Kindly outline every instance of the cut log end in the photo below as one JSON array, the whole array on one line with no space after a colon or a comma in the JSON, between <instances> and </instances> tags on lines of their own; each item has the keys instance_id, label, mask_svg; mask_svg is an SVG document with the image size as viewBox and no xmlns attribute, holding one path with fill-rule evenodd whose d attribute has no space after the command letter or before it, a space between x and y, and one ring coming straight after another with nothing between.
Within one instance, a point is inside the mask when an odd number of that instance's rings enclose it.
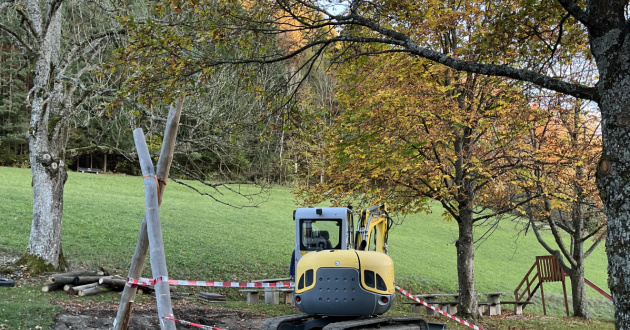
<instances>
[{"instance_id":1,"label":"cut log end","mask_svg":"<svg viewBox=\"0 0 630 330\"><path fill-rule=\"evenodd\" d=\"M42 288L42 292L49 292L57 290L61 290L64 289L64 284L50 283L51 284L44 285Z\"/></svg>"}]
</instances>

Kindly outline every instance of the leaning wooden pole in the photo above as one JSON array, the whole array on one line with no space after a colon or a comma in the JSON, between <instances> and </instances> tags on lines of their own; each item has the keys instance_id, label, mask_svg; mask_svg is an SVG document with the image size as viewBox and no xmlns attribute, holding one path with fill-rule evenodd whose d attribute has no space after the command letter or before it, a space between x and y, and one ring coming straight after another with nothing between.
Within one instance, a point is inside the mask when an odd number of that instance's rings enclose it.
<instances>
[{"instance_id":1,"label":"leaning wooden pole","mask_svg":"<svg viewBox=\"0 0 630 330\"><path fill-rule=\"evenodd\" d=\"M183 104L183 98L179 98L176 107L171 106L167 121L159 159L157 165L157 176L159 184L158 199L158 204L161 204L164 191L172 162L177 132ZM128 277L137 279L141 276L149 246L147 231L147 218L146 214L142 221L140 229L137 244L131 262ZM128 330L130 318L137 291L137 286L125 286L122 295L117 315L113 325L113 330Z\"/></svg>"},{"instance_id":2,"label":"leaning wooden pole","mask_svg":"<svg viewBox=\"0 0 630 330\"><path fill-rule=\"evenodd\" d=\"M158 281L154 285L160 322L160 328L163 330L175 330L175 323L169 319L165 318L167 316L173 317L169 286L168 281L168 275L159 213L158 198L158 185L159 180L157 179L142 129L139 128L134 130L133 135L144 179L145 193L145 213L147 225L147 233L149 242L152 277Z\"/></svg>"}]
</instances>

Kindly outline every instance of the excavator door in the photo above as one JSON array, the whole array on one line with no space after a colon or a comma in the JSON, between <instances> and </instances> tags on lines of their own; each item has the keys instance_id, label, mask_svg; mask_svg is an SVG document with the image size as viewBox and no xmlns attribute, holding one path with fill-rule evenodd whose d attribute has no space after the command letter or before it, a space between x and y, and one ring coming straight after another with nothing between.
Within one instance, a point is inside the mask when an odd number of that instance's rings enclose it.
<instances>
[{"instance_id":1,"label":"excavator door","mask_svg":"<svg viewBox=\"0 0 630 330\"><path fill-rule=\"evenodd\" d=\"M295 231L295 241L293 261L296 264L302 256L310 252L325 250L345 250L354 248L354 229L352 209L342 207L333 207L331 208L299 208L294 211Z\"/></svg>"}]
</instances>

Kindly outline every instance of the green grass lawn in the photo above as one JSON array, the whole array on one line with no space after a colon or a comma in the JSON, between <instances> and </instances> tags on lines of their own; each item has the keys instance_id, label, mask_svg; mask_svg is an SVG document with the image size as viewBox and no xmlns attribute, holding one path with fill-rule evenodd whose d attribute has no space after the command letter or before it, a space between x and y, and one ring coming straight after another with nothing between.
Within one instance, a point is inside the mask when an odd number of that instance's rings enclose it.
<instances>
[{"instance_id":1,"label":"green grass lawn","mask_svg":"<svg viewBox=\"0 0 630 330\"><path fill-rule=\"evenodd\" d=\"M258 198L263 202L257 208L247 207L237 208L218 203L173 182L168 182L160 212L169 274L171 279L233 281L249 281L254 279L287 275L294 234L292 211L297 207L290 188L276 187ZM62 237L64 253L74 268L97 268L101 266L119 275L126 276L144 212L144 186L142 177L85 174L71 172L66 183ZM457 291L456 254L454 243L457 237L457 224L441 220L442 210L436 207L433 214L410 215L390 233L389 244L390 256L394 259L397 283L415 294L434 292L452 293ZM512 293L534 262L535 256L547 254L532 234L522 235L522 224L504 220L491 236L475 250L475 277L478 291ZM32 207L31 170L0 167L0 177L3 183L0 196L0 253L22 253L26 246L30 231ZM0 288L0 327L31 329L36 325L49 323L60 308L49 303L50 297L27 283L20 288ZM589 287L587 291L592 315L599 321L583 323L577 322L576 328L612 329L613 305ZM587 260L586 277L607 290L606 254L602 243ZM560 283L545 284L548 315L563 316L562 288ZM543 317L519 321L500 319L485 322L487 327L552 328ZM207 188L206 192L229 204L242 205L248 201L224 189L217 191ZM542 315L542 307L538 298L525 312ZM24 308L38 310L29 315L28 323L17 321ZM234 300L243 298L228 289L224 289ZM564 321L557 324L559 330L573 323ZM408 308L400 304L394 312L401 313ZM148 259L144 276L151 277ZM242 191L249 193L254 189L243 185ZM485 232L486 228L478 228L478 235Z\"/></svg>"}]
</instances>

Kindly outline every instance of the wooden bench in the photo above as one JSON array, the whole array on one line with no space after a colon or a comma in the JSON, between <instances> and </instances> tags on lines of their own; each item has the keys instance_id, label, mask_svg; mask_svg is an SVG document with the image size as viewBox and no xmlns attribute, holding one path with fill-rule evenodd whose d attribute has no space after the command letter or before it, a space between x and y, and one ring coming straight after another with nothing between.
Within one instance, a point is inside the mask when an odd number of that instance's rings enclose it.
<instances>
[{"instance_id":1,"label":"wooden bench","mask_svg":"<svg viewBox=\"0 0 630 330\"><path fill-rule=\"evenodd\" d=\"M78 167L78 172L85 173L93 173L98 174L103 171L101 169L93 168Z\"/></svg>"},{"instance_id":2,"label":"wooden bench","mask_svg":"<svg viewBox=\"0 0 630 330\"><path fill-rule=\"evenodd\" d=\"M284 303L293 305L293 296L294 288L260 288L262 289L254 288L250 289L243 289L239 291L247 293L247 303L250 304L259 303L260 300L259 297L261 293L265 293L265 303L270 304L279 304L279 293L284 293ZM271 299L267 298L271 297Z\"/></svg>"}]
</instances>

